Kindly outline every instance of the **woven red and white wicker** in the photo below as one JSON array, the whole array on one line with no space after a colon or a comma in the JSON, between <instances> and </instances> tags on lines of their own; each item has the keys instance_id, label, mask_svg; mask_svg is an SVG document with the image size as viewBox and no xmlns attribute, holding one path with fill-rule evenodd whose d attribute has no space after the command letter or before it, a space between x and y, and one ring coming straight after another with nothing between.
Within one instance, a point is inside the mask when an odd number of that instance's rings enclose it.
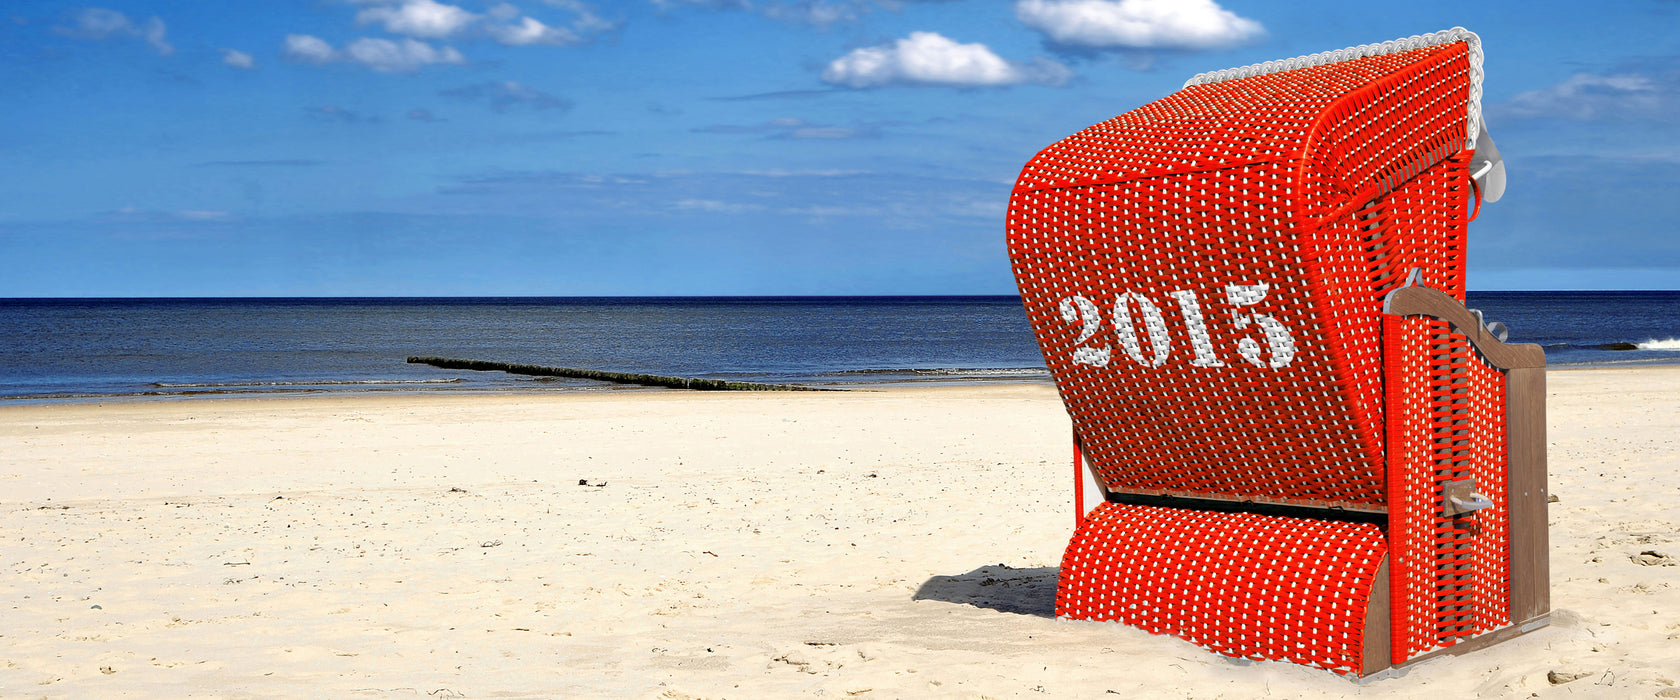
<instances>
[{"instance_id":1,"label":"woven red and white wicker","mask_svg":"<svg viewBox=\"0 0 1680 700\"><path fill-rule=\"evenodd\" d=\"M1074 426L1080 475L1097 493L1077 505L1079 525L1063 560L1057 596L1058 616L1120 622L1180 636L1227 655L1292 661L1356 675L1484 644L1543 625L1547 620L1543 355L1537 346L1505 345L1464 306L1466 226L1481 203L1476 175L1487 179L1491 146L1480 117L1481 49L1476 34L1458 30L1196 76L1182 90L1065 138L1041 151L1024 167L1011 197L1007 220L1009 253L1028 317Z\"/></svg>"}]
</instances>

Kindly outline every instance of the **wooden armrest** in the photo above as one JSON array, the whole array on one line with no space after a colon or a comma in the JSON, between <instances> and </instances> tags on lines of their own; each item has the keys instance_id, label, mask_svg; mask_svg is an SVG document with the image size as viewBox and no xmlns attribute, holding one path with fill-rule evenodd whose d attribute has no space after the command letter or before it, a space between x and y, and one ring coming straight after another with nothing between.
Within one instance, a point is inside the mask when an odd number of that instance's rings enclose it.
<instances>
[{"instance_id":1,"label":"wooden armrest","mask_svg":"<svg viewBox=\"0 0 1680 700\"><path fill-rule=\"evenodd\" d=\"M1384 309L1386 313L1404 316L1420 315L1446 321L1458 332L1464 334L1490 364L1502 370L1545 367L1544 350L1537 344L1507 344L1492 335L1476 316L1459 301L1439 290L1421 286L1407 286L1393 291L1385 299Z\"/></svg>"}]
</instances>

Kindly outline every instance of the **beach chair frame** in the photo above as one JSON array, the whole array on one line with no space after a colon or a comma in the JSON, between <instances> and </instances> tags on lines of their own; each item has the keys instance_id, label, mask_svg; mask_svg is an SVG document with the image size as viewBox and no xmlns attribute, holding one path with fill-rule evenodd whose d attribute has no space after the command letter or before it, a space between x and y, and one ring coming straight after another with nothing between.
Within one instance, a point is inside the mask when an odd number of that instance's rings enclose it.
<instances>
[{"instance_id":1,"label":"beach chair frame","mask_svg":"<svg viewBox=\"0 0 1680 700\"><path fill-rule=\"evenodd\" d=\"M1011 258L1023 303L1074 426L1076 530L1059 571L1057 615L1077 619L1113 620L1189 639L1226 655L1291 661L1358 675L1479 647L1546 625L1548 615L1543 353L1538 346L1506 344L1463 304L1466 225L1479 211L1492 145L1481 120L1481 40L1457 27L1444 32L1195 76L1180 92L1053 143L1026 165L1011 197L1008 227Z\"/></svg>"}]
</instances>

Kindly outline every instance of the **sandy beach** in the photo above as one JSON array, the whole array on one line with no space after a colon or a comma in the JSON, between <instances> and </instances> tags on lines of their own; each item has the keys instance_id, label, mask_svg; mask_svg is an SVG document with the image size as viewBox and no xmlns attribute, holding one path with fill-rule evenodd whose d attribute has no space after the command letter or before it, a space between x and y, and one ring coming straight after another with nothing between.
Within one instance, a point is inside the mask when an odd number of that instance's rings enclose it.
<instances>
[{"instance_id":1,"label":"sandy beach","mask_svg":"<svg viewBox=\"0 0 1680 700\"><path fill-rule=\"evenodd\" d=\"M1296 665L1224 659L1188 643L1115 625L1052 619L1056 569L1073 523L1068 425L1053 387L1037 383L808 393L638 391L536 395L416 395L220 399L0 406L0 697L614 697L681 698L849 697L1442 698L1680 698L1680 416L1680 368L1552 371L1549 380L1553 626L1506 644L1357 681Z\"/></svg>"}]
</instances>

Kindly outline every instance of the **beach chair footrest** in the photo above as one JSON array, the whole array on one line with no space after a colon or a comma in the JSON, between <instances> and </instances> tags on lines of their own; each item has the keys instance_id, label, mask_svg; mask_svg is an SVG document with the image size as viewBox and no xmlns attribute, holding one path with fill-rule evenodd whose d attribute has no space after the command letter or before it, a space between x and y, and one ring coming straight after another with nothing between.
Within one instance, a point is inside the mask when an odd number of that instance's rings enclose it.
<instances>
[{"instance_id":1,"label":"beach chair footrest","mask_svg":"<svg viewBox=\"0 0 1680 700\"><path fill-rule=\"evenodd\" d=\"M1056 600L1057 617L1117 621L1155 633L1176 635L1227 656L1289 661L1352 674L1363 674L1388 665L1386 545L1382 530L1375 524L1115 503L1109 501L1092 511L1075 533L1062 562ZM1377 630L1367 641L1367 625Z\"/></svg>"}]
</instances>

